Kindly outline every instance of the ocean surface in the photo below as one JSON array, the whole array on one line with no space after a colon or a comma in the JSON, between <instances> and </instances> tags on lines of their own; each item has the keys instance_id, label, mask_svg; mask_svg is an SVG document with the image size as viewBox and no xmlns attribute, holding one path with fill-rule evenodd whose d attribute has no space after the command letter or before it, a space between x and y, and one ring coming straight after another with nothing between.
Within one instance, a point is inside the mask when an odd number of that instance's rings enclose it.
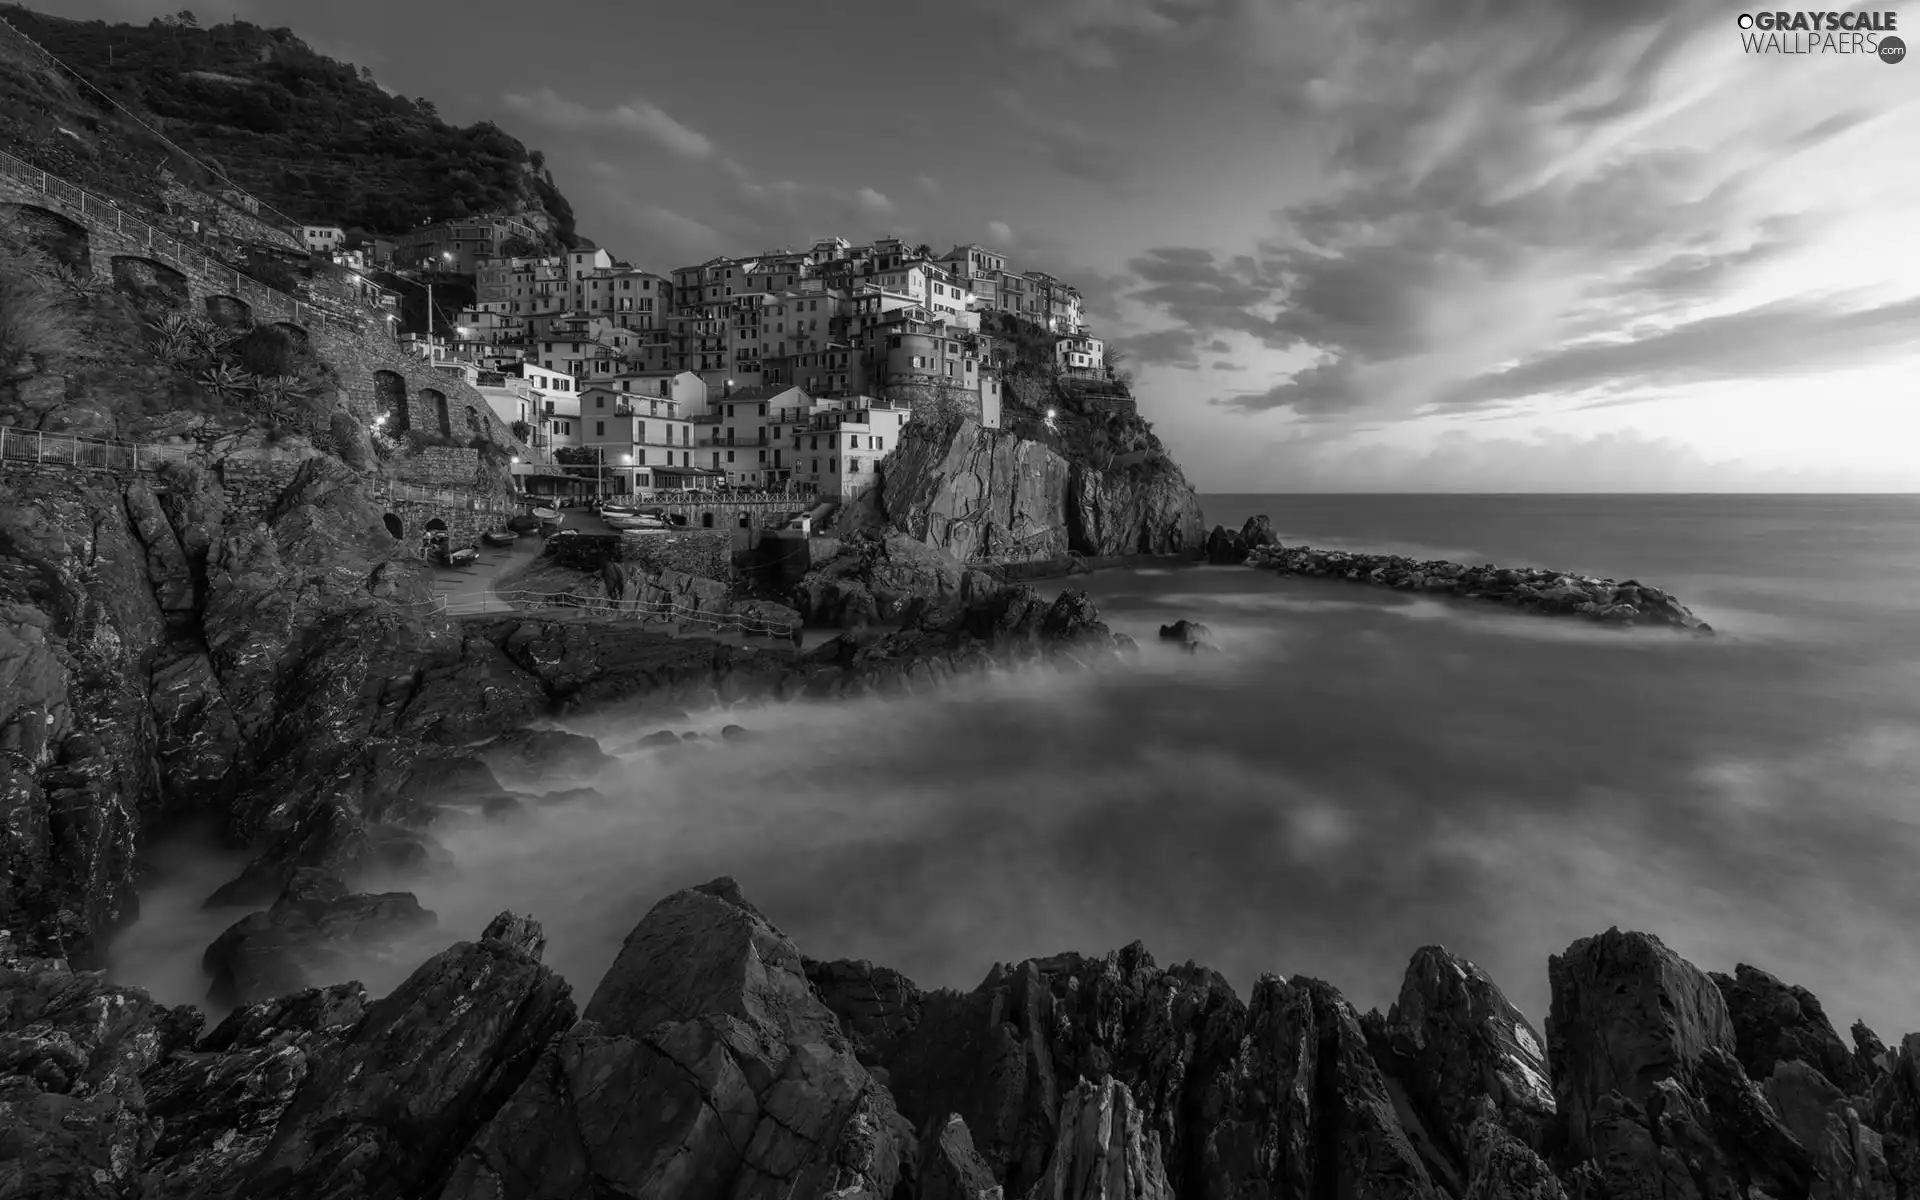
<instances>
[{"instance_id":1,"label":"ocean surface","mask_svg":"<svg viewBox=\"0 0 1920 1200\"><path fill-rule=\"evenodd\" d=\"M695 715L697 729L737 721L762 733L757 741L662 757L635 752L601 785L607 800L552 808L520 822L443 829L452 865L413 888L442 921L433 939L355 972L377 990L504 908L535 914L551 935L547 959L588 996L634 922L669 891L726 873L811 956L866 958L898 967L924 986L973 987L996 961L1143 941L1159 962L1199 961L1222 970L1243 996L1260 973L1307 974L1335 982L1361 1008L1390 1004L1414 948L1436 942L1483 965L1538 1025L1546 1015L1547 956L1612 925L1649 931L1708 970L1751 962L1818 993L1840 1030L1862 1017L1889 1041L1920 1021L1920 497L1203 496L1208 526L1267 513L1285 541L1634 578L1670 589L1720 632L1713 640L1587 624L1224 566L1121 570L1082 580L1111 624L1143 641L1137 665L1087 676L1012 671L931 696ZM202 998L199 951L235 915L194 911L232 866L182 842L162 848L144 916L118 943L114 972L174 1003ZM1155 642L1156 626L1182 616L1210 624L1222 653L1188 657ZM619 753L656 726L610 711L574 724Z\"/></svg>"}]
</instances>

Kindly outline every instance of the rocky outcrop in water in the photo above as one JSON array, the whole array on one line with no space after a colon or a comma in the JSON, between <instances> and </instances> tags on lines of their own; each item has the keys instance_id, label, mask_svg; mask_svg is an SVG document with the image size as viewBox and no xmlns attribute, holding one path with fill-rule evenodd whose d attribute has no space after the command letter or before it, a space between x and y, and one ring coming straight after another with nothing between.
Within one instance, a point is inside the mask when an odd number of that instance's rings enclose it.
<instances>
[{"instance_id":1,"label":"rocky outcrop in water","mask_svg":"<svg viewBox=\"0 0 1920 1200\"><path fill-rule=\"evenodd\" d=\"M881 511L893 528L965 561L988 559L1026 561L1064 558L1069 552L1098 557L1143 553L1174 554L1197 549L1203 536L1200 509L1190 485L1172 461L1105 467L1066 458L1043 443L959 419L910 424L882 467Z\"/></svg>"},{"instance_id":2,"label":"rocky outcrop in water","mask_svg":"<svg viewBox=\"0 0 1920 1200\"><path fill-rule=\"evenodd\" d=\"M837 553L814 567L794 588L794 604L811 624L847 628L896 620L910 601L963 602L995 590L1000 584L988 573L970 568L945 551L900 533L861 531L844 538Z\"/></svg>"},{"instance_id":3,"label":"rocky outcrop in water","mask_svg":"<svg viewBox=\"0 0 1920 1200\"><path fill-rule=\"evenodd\" d=\"M1513 569L1305 547L1285 547L1275 543L1248 544L1247 536L1216 527L1207 544L1208 561L1218 564L1240 563L1286 575L1343 579L1396 590L1488 602L1531 613L1579 617L1612 626L1663 626L1698 634L1711 634L1713 630L1669 593L1636 580L1617 581L1536 568Z\"/></svg>"},{"instance_id":4,"label":"rocky outcrop in water","mask_svg":"<svg viewBox=\"0 0 1920 1200\"><path fill-rule=\"evenodd\" d=\"M543 937L533 921L502 913L479 938L435 955L389 996L369 1004L357 985L338 985L241 1008L202 1038L196 1014L0 946L0 1196L576 1200L765 1197L786 1200L1211 1200L1216 1197L1436 1200L1903 1200L1920 1193L1920 1033L1889 1051L1862 1025L1848 1053L1811 994L1742 964L1730 977L1704 974L1649 935L1609 930L1550 959L1551 1006L1543 1037L1477 966L1434 946L1416 952L1389 1011L1360 1014L1327 982L1263 976L1244 1001L1216 973L1192 964L1163 969L1137 944L1096 958L1073 954L995 966L973 991L928 990L867 961L811 961L725 878L662 899L634 929L582 1013L539 958Z\"/></svg>"}]
</instances>

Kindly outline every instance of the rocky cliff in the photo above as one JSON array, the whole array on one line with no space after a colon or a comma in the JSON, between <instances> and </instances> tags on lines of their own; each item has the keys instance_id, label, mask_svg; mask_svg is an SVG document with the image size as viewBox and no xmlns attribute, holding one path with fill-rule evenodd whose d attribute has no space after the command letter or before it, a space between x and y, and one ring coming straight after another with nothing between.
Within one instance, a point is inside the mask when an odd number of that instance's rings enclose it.
<instances>
[{"instance_id":1,"label":"rocky cliff","mask_svg":"<svg viewBox=\"0 0 1920 1200\"><path fill-rule=\"evenodd\" d=\"M1415 952L1389 1010L1361 1013L1325 981L1263 976L1244 1000L1216 973L1194 964L1161 968L1142 946L995 965L972 991L927 990L866 961L812 961L726 878L664 898L637 925L582 1010L540 956L545 940L534 921L503 913L474 941L453 945L376 1003L348 983L243 1006L203 1037L194 1011L155 1007L142 992L0 945L0 1195L82 1197L307 1197L458 1200L697 1200L747 1196L784 1200L1647 1200L1902 1200L1920 1193L1920 1033L1889 1049L1862 1024L1843 1042L1811 993L1744 964L1731 975L1703 973L1648 934L1607 930L1548 960L1552 1004L1542 1033L1477 966L1433 945Z\"/></svg>"},{"instance_id":2,"label":"rocky cliff","mask_svg":"<svg viewBox=\"0 0 1920 1200\"><path fill-rule=\"evenodd\" d=\"M880 516L894 528L964 560L1026 561L1064 557L1071 552L1095 557L1142 553L1172 554L1199 550L1203 537L1201 512L1191 486L1170 458L1087 460L1018 433L985 429L968 418L910 424L882 468Z\"/></svg>"}]
</instances>

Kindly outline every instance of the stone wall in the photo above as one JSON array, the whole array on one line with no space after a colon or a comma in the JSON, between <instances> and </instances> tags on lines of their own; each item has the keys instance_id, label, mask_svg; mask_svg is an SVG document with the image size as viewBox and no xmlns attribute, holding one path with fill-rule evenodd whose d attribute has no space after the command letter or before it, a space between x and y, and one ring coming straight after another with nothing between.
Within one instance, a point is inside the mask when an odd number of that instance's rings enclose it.
<instances>
[{"instance_id":1,"label":"stone wall","mask_svg":"<svg viewBox=\"0 0 1920 1200\"><path fill-rule=\"evenodd\" d=\"M733 574L733 535L727 530L680 530L667 531L623 531L620 535L619 559L624 564L637 564L649 573L673 571L708 579L729 580Z\"/></svg>"},{"instance_id":2,"label":"stone wall","mask_svg":"<svg viewBox=\"0 0 1920 1200\"><path fill-rule=\"evenodd\" d=\"M505 523L501 516L447 505L416 501L394 500L385 505L384 512L396 517L401 528L397 537L405 553L415 558L424 557L425 547L424 540L431 524L437 520L449 532L451 544L456 548L480 544L480 534L487 530L499 528ZM387 522L387 532L393 533L393 522Z\"/></svg>"},{"instance_id":3,"label":"stone wall","mask_svg":"<svg viewBox=\"0 0 1920 1200\"><path fill-rule=\"evenodd\" d=\"M244 243L256 243L305 252L305 245L288 229L272 224L207 194L178 183L170 183L163 186L161 195L171 214L199 221L211 231Z\"/></svg>"},{"instance_id":4,"label":"stone wall","mask_svg":"<svg viewBox=\"0 0 1920 1200\"><path fill-rule=\"evenodd\" d=\"M426 446L416 453L389 460L394 478L404 483L447 490L476 490L476 481L482 479L480 451L470 447Z\"/></svg>"}]
</instances>

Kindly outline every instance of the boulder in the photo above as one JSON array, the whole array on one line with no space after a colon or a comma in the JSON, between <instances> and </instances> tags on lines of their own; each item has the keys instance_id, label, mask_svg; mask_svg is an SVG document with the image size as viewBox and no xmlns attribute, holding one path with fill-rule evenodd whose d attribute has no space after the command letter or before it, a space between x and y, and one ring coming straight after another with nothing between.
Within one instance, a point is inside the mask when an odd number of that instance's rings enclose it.
<instances>
[{"instance_id":1,"label":"boulder","mask_svg":"<svg viewBox=\"0 0 1920 1200\"><path fill-rule=\"evenodd\" d=\"M457 1154L523 1082L546 1045L575 1022L570 986L539 961L546 941L538 922L502 912L475 942L459 943L426 962L390 995L372 1005L346 1041L300 1086L250 1173L244 1193L252 1197L392 1199L434 1194L443 1184Z\"/></svg>"},{"instance_id":2,"label":"boulder","mask_svg":"<svg viewBox=\"0 0 1920 1200\"><path fill-rule=\"evenodd\" d=\"M220 1004L247 1004L306 987L312 982L337 980L343 963L354 955L378 953L393 941L432 926L436 919L411 893L351 894L337 877L316 869L300 869L270 909L250 914L226 929L206 950L202 964L211 977L210 998Z\"/></svg>"},{"instance_id":3,"label":"boulder","mask_svg":"<svg viewBox=\"0 0 1920 1200\"><path fill-rule=\"evenodd\" d=\"M1864 1092L1866 1082L1851 1048L1843 1042L1829 1021L1818 999L1806 989L1787 985L1770 974L1747 964L1739 964L1732 975L1714 973L1710 976L1726 1004L1736 1034L1735 1052L1747 1075L1756 1081L1770 1079L1778 1062L1800 1060L1814 1067L1847 1094Z\"/></svg>"},{"instance_id":4,"label":"boulder","mask_svg":"<svg viewBox=\"0 0 1920 1200\"><path fill-rule=\"evenodd\" d=\"M832 1014L809 987L798 951L724 879L663 899L636 927L587 1006L581 1024L549 1045L532 1073L462 1154L442 1197L555 1198L592 1194L640 1197L815 1197L862 1194L887 1198L913 1161L913 1136L886 1092L860 1066Z\"/></svg>"},{"instance_id":5,"label":"boulder","mask_svg":"<svg viewBox=\"0 0 1920 1200\"><path fill-rule=\"evenodd\" d=\"M522 778L592 777L618 761L606 754L593 737L554 729L524 729L505 734L488 743L480 752L482 759L502 773Z\"/></svg>"},{"instance_id":6,"label":"boulder","mask_svg":"<svg viewBox=\"0 0 1920 1200\"><path fill-rule=\"evenodd\" d=\"M1207 562L1216 565L1239 565L1246 561L1248 548L1243 542L1240 534L1217 525L1206 538L1205 551Z\"/></svg>"}]
</instances>

